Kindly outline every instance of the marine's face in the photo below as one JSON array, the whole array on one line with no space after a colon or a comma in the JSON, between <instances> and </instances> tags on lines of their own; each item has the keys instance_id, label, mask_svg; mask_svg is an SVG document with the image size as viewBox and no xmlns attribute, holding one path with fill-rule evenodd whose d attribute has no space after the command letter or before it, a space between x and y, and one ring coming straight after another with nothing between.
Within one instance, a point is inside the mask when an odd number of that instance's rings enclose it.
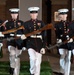
<instances>
[{"instance_id":1,"label":"marine's face","mask_svg":"<svg viewBox=\"0 0 74 75\"><path fill-rule=\"evenodd\" d=\"M67 14L64 14L63 16L63 20L66 21L67 19Z\"/></svg>"},{"instance_id":2,"label":"marine's face","mask_svg":"<svg viewBox=\"0 0 74 75\"><path fill-rule=\"evenodd\" d=\"M30 13L31 19L35 20L36 18L37 20L38 13Z\"/></svg>"},{"instance_id":3,"label":"marine's face","mask_svg":"<svg viewBox=\"0 0 74 75\"><path fill-rule=\"evenodd\" d=\"M61 13L59 16L59 20L63 20L63 15Z\"/></svg>"},{"instance_id":4,"label":"marine's face","mask_svg":"<svg viewBox=\"0 0 74 75\"><path fill-rule=\"evenodd\" d=\"M60 20L66 21L67 19L67 14L60 14L59 17Z\"/></svg>"},{"instance_id":5,"label":"marine's face","mask_svg":"<svg viewBox=\"0 0 74 75\"><path fill-rule=\"evenodd\" d=\"M11 15L12 19L16 20L18 17L18 13L14 13L16 14L12 13Z\"/></svg>"}]
</instances>

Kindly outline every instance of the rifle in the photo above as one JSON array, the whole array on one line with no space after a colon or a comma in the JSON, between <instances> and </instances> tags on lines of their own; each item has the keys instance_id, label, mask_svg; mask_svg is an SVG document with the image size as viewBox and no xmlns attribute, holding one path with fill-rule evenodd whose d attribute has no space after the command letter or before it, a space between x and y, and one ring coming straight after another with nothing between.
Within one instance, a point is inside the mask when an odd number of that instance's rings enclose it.
<instances>
[{"instance_id":1,"label":"rifle","mask_svg":"<svg viewBox=\"0 0 74 75\"><path fill-rule=\"evenodd\" d=\"M7 34L9 33L16 32L17 30L24 29L25 29L24 26L19 26L21 27L10 29L12 30L8 30L1 33L3 34Z\"/></svg>"},{"instance_id":2,"label":"rifle","mask_svg":"<svg viewBox=\"0 0 74 75\"><path fill-rule=\"evenodd\" d=\"M29 33L25 35L27 36L26 37L36 34L45 30L52 29L54 29L52 24L47 24L49 25L46 25L40 29ZM2 32L2 34L6 34L10 33L15 32L18 30L23 29L25 29L24 26L20 26L19 28L16 28Z\"/></svg>"},{"instance_id":3,"label":"rifle","mask_svg":"<svg viewBox=\"0 0 74 75\"><path fill-rule=\"evenodd\" d=\"M37 34L45 30L51 29L55 29L54 28L52 24L47 24L49 25L46 25L38 30L25 34L26 37L28 37L32 35ZM23 29L25 29L24 26L20 26L19 28L16 28L2 32L2 34L6 34L10 33L15 32L18 30ZM21 37L19 36L13 36L15 37L5 38L1 38L1 40L5 39L10 40L15 39L19 39Z\"/></svg>"},{"instance_id":4,"label":"rifle","mask_svg":"<svg viewBox=\"0 0 74 75\"><path fill-rule=\"evenodd\" d=\"M69 40L65 40L64 42L58 43L52 46L48 46L50 47L46 46L46 49L50 50L56 47L58 47L64 44L69 43L67 42L71 39L69 38ZM73 39L74 39L74 35L73 37L70 37Z\"/></svg>"},{"instance_id":5,"label":"rifle","mask_svg":"<svg viewBox=\"0 0 74 75\"><path fill-rule=\"evenodd\" d=\"M46 25L43 27L35 31L25 34L26 37L28 37L32 35L34 35L46 30L50 29L54 29L53 25L51 24L47 24L49 25ZM20 38L20 35L19 37L15 36L15 40L16 39Z\"/></svg>"},{"instance_id":6,"label":"rifle","mask_svg":"<svg viewBox=\"0 0 74 75\"><path fill-rule=\"evenodd\" d=\"M50 29L54 29L53 25L51 24L47 24L49 25L46 25L43 27L35 31L31 32L27 34L24 35L27 37L28 37L32 35L34 35L46 30Z\"/></svg>"},{"instance_id":7,"label":"rifle","mask_svg":"<svg viewBox=\"0 0 74 75\"><path fill-rule=\"evenodd\" d=\"M5 25L8 21L9 20L5 20L0 26L1 28L1 26L5 26Z\"/></svg>"}]
</instances>

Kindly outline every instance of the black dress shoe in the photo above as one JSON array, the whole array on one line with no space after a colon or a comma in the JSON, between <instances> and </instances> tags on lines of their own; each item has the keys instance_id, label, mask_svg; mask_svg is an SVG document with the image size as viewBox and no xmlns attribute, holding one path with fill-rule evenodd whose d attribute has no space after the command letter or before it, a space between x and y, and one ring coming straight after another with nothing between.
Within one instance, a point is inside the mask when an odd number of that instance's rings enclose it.
<instances>
[{"instance_id":1,"label":"black dress shoe","mask_svg":"<svg viewBox=\"0 0 74 75\"><path fill-rule=\"evenodd\" d=\"M54 74L59 75L59 72L53 72Z\"/></svg>"},{"instance_id":2,"label":"black dress shoe","mask_svg":"<svg viewBox=\"0 0 74 75\"><path fill-rule=\"evenodd\" d=\"M10 66L9 73L12 75L13 75L14 71L14 68L11 68Z\"/></svg>"},{"instance_id":3,"label":"black dress shoe","mask_svg":"<svg viewBox=\"0 0 74 75\"><path fill-rule=\"evenodd\" d=\"M65 75L63 73L59 73L59 75Z\"/></svg>"},{"instance_id":4,"label":"black dress shoe","mask_svg":"<svg viewBox=\"0 0 74 75\"><path fill-rule=\"evenodd\" d=\"M53 72L54 74L59 75L65 75L63 73L57 72Z\"/></svg>"}]
</instances>

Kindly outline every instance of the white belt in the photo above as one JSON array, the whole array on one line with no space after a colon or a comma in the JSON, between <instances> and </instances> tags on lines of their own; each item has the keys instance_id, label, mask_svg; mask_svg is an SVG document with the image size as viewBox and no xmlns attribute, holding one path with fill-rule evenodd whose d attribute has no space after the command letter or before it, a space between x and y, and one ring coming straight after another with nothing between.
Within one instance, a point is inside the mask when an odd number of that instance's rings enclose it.
<instances>
[{"instance_id":1,"label":"white belt","mask_svg":"<svg viewBox=\"0 0 74 75\"><path fill-rule=\"evenodd\" d=\"M19 37L22 35L20 34L15 35L18 37ZM16 36L13 34L13 33L9 35L11 36Z\"/></svg>"},{"instance_id":2,"label":"white belt","mask_svg":"<svg viewBox=\"0 0 74 75\"><path fill-rule=\"evenodd\" d=\"M11 32L10 36L14 36L13 32L12 34Z\"/></svg>"},{"instance_id":3,"label":"white belt","mask_svg":"<svg viewBox=\"0 0 74 75\"><path fill-rule=\"evenodd\" d=\"M15 36L20 37L21 37L21 34L18 34Z\"/></svg>"},{"instance_id":4,"label":"white belt","mask_svg":"<svg viewBox=\"0 0 74 75\"><path fill-rule=\"evenodd\" d=\"M36 35L38 36L34 35L29 36L32 38L38 38L42 39L42 35Z\"/></svg>"}]
</instances>

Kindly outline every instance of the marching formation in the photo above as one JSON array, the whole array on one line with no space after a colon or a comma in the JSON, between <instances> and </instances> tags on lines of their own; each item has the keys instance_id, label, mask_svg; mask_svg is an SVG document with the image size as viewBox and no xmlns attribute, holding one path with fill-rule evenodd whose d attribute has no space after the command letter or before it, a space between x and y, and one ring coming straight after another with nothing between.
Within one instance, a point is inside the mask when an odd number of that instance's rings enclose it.
<instances>
[{"instance_id":1,"label":"marching formation","mask_svg":"<svg viewBox=\"0 0 74 75\"><path fill-rule=\"evenodd\" d=\"M31 7L27 9L29 10L31 19L26 22L24 22L20 20L18 20L18 14L20 10L21 9L15 8L13 8L9 9L11 17L11 19L9 22L8 20L3 24L5 25L1 25L0 29L1 29L0 37L8 38L13 37L19 37L16 39L17 38L12 39L8 39L7 41L9 54L10 64L10 69L9 71L11 75L19 75L20 73L20 59L19 55L21 55L22 51L22 50L26 50L27 48L28 52L30 61L30 75L40 75L40 67L42 59L42 54L45 54L46 38L46 31L43 31L36 34L32 35L28 37L26 37L26 33L27 34L31 32L35 31L45 26L45 25L42 21L37 19L39 7ZM7 32L8 30L13 30L11 29L15 29L17 30L16 32L12 32L8 31L10 32L7 34L3 34L1 33L6 31ZM19 27L20 27L22 26L24 27L20 29ZM18 27L18 30L17 29Z\"/></svg>"},{"instance_id":2,"label":"marching formation","mask_svg":"<svg viewBox=\"0 0 74 75\"><path fill-rule=\"evenodd\" d=\"M9 9L11 17L11 20L7 20L5 21L6 22L0 21L1 24L0 29L0 36L1 40L3 38L10 38L8 39L7 39L7 43L9 54L10 68L9 73L10 71L10 75L19 75L20 73L20 57L19 57L22 53L23 50L27 50L29 55L30 65L30 75L40 75L40 71L42 59L42 54L45 54L45 52L47 44L47 34L46 30L49 29L53 29L55 30L56 38L57 39L56 43L59 44L67 40L67 41L68 42L64 43L58 47L58 49L60 56L60 72L56 74L59 75L70 75L71 61L72 52L74 56L74 44L73 40L74 32L74 21L70 22L68 22L67 17L68 15L67 14L69 10L67 9L60 9L58 10L59 16L60 21L57 23L55 23L54 27L52 26L49 28L42 30L42 32L40 29L46 26L43 21L37 19L38 15L38 13L39 7L29 7L28 10L30 13L30 15L31 19L25 22L22 21L18 19L19 14L18 14L20 10L21 9L15 8L13 8ZM2 45L2 41L0 41L0 48L2 48L3 44ZM11 31L8 30L12 30L15 29L15 32ZM6 32L9 31L8 33L4 34L2 33L5 32ZM13 39L9 39L12 37L13 37ZM41 31L38 31L36 30L40 30ZM32 32L33 34L30 33ZM21 27L23 28L20 28ZM36 31L38 32L35 32Z\"/></svg>"}]
</instances>

